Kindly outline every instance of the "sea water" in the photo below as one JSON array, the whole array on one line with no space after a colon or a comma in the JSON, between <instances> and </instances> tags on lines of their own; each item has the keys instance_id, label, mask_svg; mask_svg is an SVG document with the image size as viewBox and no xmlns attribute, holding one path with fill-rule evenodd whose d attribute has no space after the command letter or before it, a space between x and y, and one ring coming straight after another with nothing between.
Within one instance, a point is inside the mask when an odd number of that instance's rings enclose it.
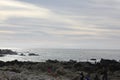
<instances>
[{"instance_id":1,"label":"sea water","mask_svg":"<svg viewBox=\"0 0 120 80\"><path fill-rule=\"evenodd\" d=\"M14 60L25 61L42 62L43 62L49 59L54 60L64 61L68 61L72 59L72 60L81 61L91 61L89 60L93 58L98 60L98 62L101 58L108 59L113 59L119 61L120 59L120 50L116 50L100 49L19 49L17 50L13 50L18 52L18 55L9 55L2 57L0 57L0 60L5 61L10 61ZM30 56L27 54L32 53L39 54L39 56ZM21 53L25 54L25 56L20 56Z\"/></svg>"}]
</instances>

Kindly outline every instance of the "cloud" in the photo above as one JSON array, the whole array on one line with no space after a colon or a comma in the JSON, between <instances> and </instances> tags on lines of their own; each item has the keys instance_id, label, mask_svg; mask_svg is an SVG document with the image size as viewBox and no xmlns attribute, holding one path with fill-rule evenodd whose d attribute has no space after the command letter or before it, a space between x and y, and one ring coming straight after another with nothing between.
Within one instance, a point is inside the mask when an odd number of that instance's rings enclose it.
<instances>
[{"instance_id":1,"label":"cloud","mask_svg":"<svg viewBox=\"0 0 120 80\"><path fill-rule=\"evenodd\" d=\"M0 34L14 34L14 32L13 31L1 30L0 29Z\"/></svg>"},{"instance_id":2,"label":"cloud","mask_svg":"<svg viewBox=\"0 0 120 80\"><path fill-rule=\"evenodd\" d=\"M0 6L2 9L0 11L0 15L1 13L0 17L2 17L1 20L2 21L3 20L7 20L12 17L19 17L17 18L21 17L36 18L43 18L43 19L47 17L51 14L51 11L47 9L40 7L35 6L31 4L26 3L17 1L15 0L1 0L0 2ZM10 8L12 9L9 9Z\"/></svg>"},{"instance_id":3,"label":"cloud","mask_svg":"<svg viewBox=\"0 0 120 80\"><path fill-rule=\"evenodd\" d=\"M38 19L36 18L41 19L45 20L43 19L53 22L66 23L75 25L78 23L76 22L75 21L65 17L65 16L58 14L57 14L54 12L53 12L49 9L38 6L32 4L19 1L15 0L5 0L3 1L4 0L0 1L0 8L1 6L2 10L0 10L1 17L0 21L3 22L1 21L10 20L8 19L15 17L13 18L17 17L15 18L22 18L20 17L25 18L33 18ZM4 9L5 8L7 9Z\"/></svg>"},{"instance_id":4,"label":"cloud","mask_svg":"<svg viewBox=\"0 0 120 80\"><path fill-rule=\"evenodd\" d=\"M84 0L86 1L78 0L74 0L76 1L70 0L65 0L67 1L62 0L58 0L54 1L54 0L50 1L36 0L37 1L31 0L1 0L0 3L0 37L3 39L0 39L2 45L8 46L10 47L13 43L15 48L15 46L19 47L23 46L29 47L30 45L33 46L46 46L48 45L54 47L56 46L61 47L80 47L82 46L92 48L90 47L92 44L97 47L100 47L96 45L101 45L101 48L105 46L100 44L104 43L102 44L109 45L107 44L113 45L113 49L115 47L117 43L119 44L118 40L120 40L120 35L119 37L120 32L119 13L120 15L119 6L120 2L117 0L103 0L99 1L93 0ZM115 42L115 44L112 43Z\"/></svg>"}]
</instances>

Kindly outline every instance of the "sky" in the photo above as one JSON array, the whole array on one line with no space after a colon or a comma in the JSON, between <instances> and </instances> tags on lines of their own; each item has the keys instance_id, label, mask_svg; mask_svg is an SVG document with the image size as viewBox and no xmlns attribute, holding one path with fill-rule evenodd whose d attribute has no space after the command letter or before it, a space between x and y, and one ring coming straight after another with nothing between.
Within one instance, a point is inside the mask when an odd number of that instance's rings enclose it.
<instances>
[{"instance_id":1,"label":"sky","mask_svg":"<svg viewBox=\"0 0 120 80\"><path fill-rule=\"evenodd\" d=\"M66 48L85 49L120 49L120 0L0 0L0 48Z\"/></svg>"}]
</instances>

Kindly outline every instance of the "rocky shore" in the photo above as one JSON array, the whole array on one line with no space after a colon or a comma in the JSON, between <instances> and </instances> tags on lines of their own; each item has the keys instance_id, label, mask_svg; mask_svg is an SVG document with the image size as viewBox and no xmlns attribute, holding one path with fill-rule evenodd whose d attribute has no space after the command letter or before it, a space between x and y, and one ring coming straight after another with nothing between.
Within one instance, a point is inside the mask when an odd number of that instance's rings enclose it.
<instances>
[{"instance_id":1,"label":"rocky shore","mask_svg":"<svg viewBox=\"0 0 120 80\"><path fill-rule=\"evenodd\" d=\"M67 61L49 60L45 61L47 62L26 62L18 61L18 60L3 62L5 61L0 61L0 80L116 80L120 80L120 62L119 62L115 60L101 59L98 63L97 60L93 58L94 59L90 59L94 62L80 62L73 60ZM0 50L0 56L2 57L6 55L18 55L17 52L15 52L11 50L6 50ZM36 54L32 53L31 52L29 56L39 56ZM25 56L25 54L21 54L21 56ZM81 78L82 75L82 79ZM103 78L105 79L102 79Z\"/></svg>"},{"instance_id":2,"label":"rocky shore","mask_svg":"<svg viewBox=\"0 0 120 80\"><path fill-rule=\"evenodd\" d=\"M72 60L65 62L66 61L49 60L45 61L47 62L21 62L16 60L7 62L0 61L0 80L79 80L81 72L84 74L84 79L89 73L90 80L94 80L95 79L95 75L97 74L99 79L102 80L101 78L104 70L107 70L108 78L108 80L120 80L120 63L114 60L110 60L102 59L100 60L102 61L94 63L86 62L79 62Z\"/></svg>"}]
</instances>

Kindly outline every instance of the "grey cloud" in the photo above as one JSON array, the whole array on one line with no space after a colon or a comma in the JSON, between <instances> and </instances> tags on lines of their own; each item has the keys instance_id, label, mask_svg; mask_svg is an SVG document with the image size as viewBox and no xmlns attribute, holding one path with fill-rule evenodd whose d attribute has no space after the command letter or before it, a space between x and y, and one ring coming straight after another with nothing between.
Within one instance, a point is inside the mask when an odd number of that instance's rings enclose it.
<instances>
[{"instance_id":1,"label":"grey cloud","mask_svg":"<svg viewBox=\"0 0 120 80\"><path fill-rule=\"evenodd\" d=\"M102 0L100 1L92 0L50 0L46 1L42 0L17 0L17 1L29 3L38 7L42 7L47 9L54 13L63 17L62 20L55 21L57 20L52 18L55 18L53 17L49 17L52 19L44 19L33 17L24 17L26 16L17 17L13 16L8 19L4 22L1 22L0 26L0 30L6 30L15 32L15 34L5 34L1 32L0 37L3 39L0 39L2 45L6 47L14 46L15 47L27 47L31 46L36 47L47 47L45 46L52 47L61 47L66 48L64 47L77 48L91 48L91 46L94 48L116 48L120 47L116 44L120 44L119 39L120 41L120 25L119 20L120 22L119 16L120 12L119 9L120 1L116 0ZM9 10L13 9L14 10L18 8L7 7L3 7L5 8L4 9ZM62 21L65 18L71 20L70 22ZM76 25L71 24L73 21ZM1 7L0 10L4 10ZM94 33L95 34L90 34L90 33ZM26 45L23 44L28 44Z\"/></svg>"}]
</instances>

